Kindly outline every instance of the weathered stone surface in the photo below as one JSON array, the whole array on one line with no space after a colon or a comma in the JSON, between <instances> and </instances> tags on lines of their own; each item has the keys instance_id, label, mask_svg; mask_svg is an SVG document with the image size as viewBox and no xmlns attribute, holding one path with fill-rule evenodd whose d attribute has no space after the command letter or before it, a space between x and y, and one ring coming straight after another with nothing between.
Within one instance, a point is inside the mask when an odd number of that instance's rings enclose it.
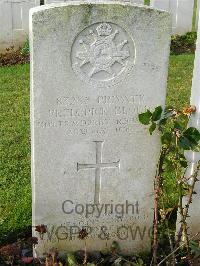
<instances>
[{"instance_id":1,"label":"weathered stone surface","mask_svg":"<svg viewBox=\"0 0 200 266\"><path fill-rule=\"evenodd\" d=\"M158 135L150 136L147 129L138 122L138 114L148 108L154 108L159 105L164 105L165 99L170 37L170 18L168 13L144 7L117 3L106 3L102 2L96 3L69 2L58 6L45 6L31 10L31 113L32 135L32 177L33 199L33 225L44 224L48 226L48 233L43 237L51 239L44 244L41 240L37 248L39 254L53 246L61 250L82 250L85 242L78 239L78 231L86 226L89 233L87 244L87 250L106 250L114 240L118 242L123 252L128 254L150 248L149 232L153 222L153 183L160 146Z\"/></svg>"},{"instance_id":2,"label":"weathered stone surface","mask_svg":"<svg viewBox=\"0 0 200 266\"><path fill-rule=\"evenodd\" d=\"M8 48L13 45L16 49L17 48L23 44L28 37L29 21L29 9L36 6L40 5L40 0L3 0L1 1L0 2L0 52L5 52L7 47Z\"/></svg>"}]
</instances>

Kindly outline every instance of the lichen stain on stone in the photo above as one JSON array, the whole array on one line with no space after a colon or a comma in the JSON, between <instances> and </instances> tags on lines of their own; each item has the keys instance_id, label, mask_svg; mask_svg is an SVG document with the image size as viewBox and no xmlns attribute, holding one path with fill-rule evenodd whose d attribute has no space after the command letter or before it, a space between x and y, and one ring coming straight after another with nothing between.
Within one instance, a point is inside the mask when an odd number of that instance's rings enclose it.
<instances>
[{"instance_id":1,"label":"lichen stain on stone","mask_svg":"<svg viewBox=\"0 0 200 266\"><path fill-rule=\"evenodd\" d=\"M105 13L110 14L108 15L115 14L115 16L121 16L119 17L126 16L128 8L127 10L127 6L120 5L118 4L119 5L115 4L117 5L112 5L106 6L108 5L103 5L103 7L102 7Z\"/></svg>"},{"instance_id":2,"label":"lichen stain on stone","mask_svg":"<svg viewBox=\"0 0 200 266\"><path fill-rule=\"evenodd\" d=\"M88 26L91 20L93 11L92 12L93 8L93 5L91 4L86 4L84 7L83 16L81 22L82 25L84 26Z\"/></svg>"},{"instance_id":3,"label":"lichen stain on stone","mask_svg":"<svg viewBox=\"0 0 200 266\"><path fill-rule=\"evenodd\" d=\"M81 23L82 25L87 26L91 23L91 21L95 20L95 14L98 14L98 17L102 17L102 20L104 20L109 16L113 14L116 16L123 17L123 16L125 17L127 13L127 8L126 6L116 5L100 4L102 5L86 4L85 3L81 5L85 8L83 8L83 12L84 14Z\"/></svg>"},{"instance_id":4,"label":"lichen stain on stone","mask_svg":"<svg viewBox=\"0 0 200 266\"><path fill-rule=\"evenodd\" d=\"M42 10L42 11L35 14L33 16L34 29L38 29L37 30L39 39L42 36L44 38L56 31L56 29L63 25L69 21L71 16L73 16L73 13L71 9L69 8L65 8L55 7L55 8L47 10ZM53 23L50 22L53 21Z\"/></svg>"}]
</instances>

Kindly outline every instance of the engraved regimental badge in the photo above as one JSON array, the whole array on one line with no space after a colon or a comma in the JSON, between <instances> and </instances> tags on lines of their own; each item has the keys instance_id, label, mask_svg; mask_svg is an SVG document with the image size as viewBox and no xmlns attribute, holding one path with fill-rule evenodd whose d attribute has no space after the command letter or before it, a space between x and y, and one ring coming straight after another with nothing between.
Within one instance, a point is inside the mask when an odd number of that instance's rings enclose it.
<instances>
[{"instance_id":1,"label":"engraved regimental badge","mask_svg":"<svg viewBox=\"0 0 200 266\"><path fill-rule=\"evenodd\" d=\"M96 86L111 86L118 83L125 78L132 68L134 64L135 58L135 48L133 40L127 34L124 29L115 24L111 23L96 23L83 30L76 38L74 42L72 47L71 58L72 67L76 75L84 81L88 82Z\"/></svg>"}]
</instances>

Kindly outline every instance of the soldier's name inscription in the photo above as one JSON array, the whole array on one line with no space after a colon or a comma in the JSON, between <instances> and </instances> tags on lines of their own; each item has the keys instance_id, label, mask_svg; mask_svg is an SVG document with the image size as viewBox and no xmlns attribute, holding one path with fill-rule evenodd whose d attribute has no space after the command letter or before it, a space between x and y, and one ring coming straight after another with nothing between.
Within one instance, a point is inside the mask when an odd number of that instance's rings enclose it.
<instances>
[{"instance_id":1,"label":"soldier's name inscription","mask_svg":"<svg viewBox=\"0 0 200 266\"><path fill-rule=\"evenodd\" d=\"M46 108L45 118L36 119L35 123L37 127L45 129L54 128L58 128L65 129L67 135L83 135L92 134L103 135L109 132L122 133L129 133L134 132L134 125L138 123L138 114L142 112L146 109L144 95L140 94L136 95L101 95L94 98L87 96L60 96L54 99L52 104L52 108Z\"/></svg>"}]
</instances>

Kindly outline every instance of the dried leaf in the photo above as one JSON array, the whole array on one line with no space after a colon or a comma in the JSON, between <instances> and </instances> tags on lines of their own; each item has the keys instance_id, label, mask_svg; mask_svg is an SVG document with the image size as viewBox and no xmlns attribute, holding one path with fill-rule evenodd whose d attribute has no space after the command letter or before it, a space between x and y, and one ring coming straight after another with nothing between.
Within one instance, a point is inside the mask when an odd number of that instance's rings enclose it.
<instances>
[{"instance_id":1,"label":"dried leaf","mask_svg":"<svg viewBox=\"0 0 200 266\"><path fill-rule=\"evenodd\" d=\"M43 224L41 225L39 225L35 226L35 231L41 233L39 234L43 234L47 232L46 226Z\"/></svg>"}]
</instances>

